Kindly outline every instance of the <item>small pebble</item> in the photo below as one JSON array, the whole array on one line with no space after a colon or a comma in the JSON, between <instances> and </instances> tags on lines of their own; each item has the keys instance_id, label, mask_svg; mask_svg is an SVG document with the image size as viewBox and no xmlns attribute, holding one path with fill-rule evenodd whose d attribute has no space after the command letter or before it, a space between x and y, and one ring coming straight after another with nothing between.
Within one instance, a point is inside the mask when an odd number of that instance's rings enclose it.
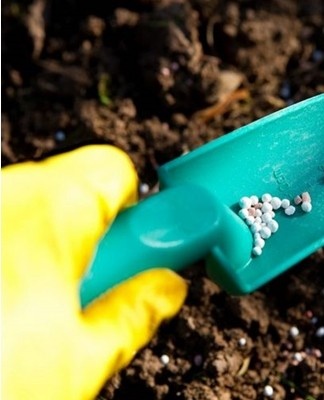
<instances>
[{"instance_id":1,"label":"small pebble","mask_svg":"<svg viewBox=\"0 0 324 400\"><path fill-rule=\"evenodd\" d=\"M290 329L289 334L290 332L290 336L295 337L297 337L299 334L299 330L296 326L292 326Z\"/></svg>"},{"instance_id":2,"label":"small pebble","mask_svg":"<svg viewBox=\"0 0 324 400\"><path fill-rule=\"evenodd\" d=\"M273 386L268 385L267 384L264 388L263 392L264 396L268 397L272 397L274 392L273 388L271 387Z\"/></svg>"},{"instance_id":3,"label":"small pebble","mask_svg":"<svg viewBox=\"0 0 324 400\"><path fill-rule=\"evenodd\" d=\"M179 64L176 62L172 62L171 64L171 68L173 71L177 71L179 68Z\"/></svg>"},{"instance_id":4,"label":"small pebble","mask_svg":"<svg viewBox=\"0 0 324 400\"><path fill-rule=\"evenodd\" d=\"M285 211L284 211L286 215L290 216L294 214L296 210L296 208L294 206L290 205L286 208L285 207Z\"/></svg>"},{"instance_id":5,"label":"small pebble","mask_svg":"<svg viewBox=\"0 0 324 400\"><path fill-rule=\"evenodd\" d=\"M316 358L320 358L322 357L322 353L321 350L316 348L317 349L313 349L312 351L312 353Z\"/></svg>"},{"instance_id":6,"label":"small pebble","mask_svg":"<svg viewBox=\"0 0 324 400\"><path fill-rule=\"evenodd\" d=\"M294 352L293 359L299 363L300 362L303 360L303 357L301 353L300 352L296 352L295 354Z\"/></svg>"},{"instance_id":7,"label":"small pebble","mask_svg":"<svg viewBox=\"0 0 324 400\"><path fill-rule=\"evenodd\" d=\"M284 99L289 99L291 96L291 87L289 83L290 82L284 82L281 88L280 89L280 96Z\"/></svg>"},{"instance_id":8,"label":"small pebble","mask_svg":"<svg viewBox=\"0 0 324 400\"><path fill-rule=\"evenodd\" d=\"M324 337L324 326L322 326L318 328L315 334L317 336L315 337L322 338Z\"/></svg>"},{"instance_id":9,"label":"small pebble","mask_svg":"<svg viewBox=\"0 0 324 400\"><path fill-rule=\"evenodd\" d=\"M65 140L66 139L66 135L64 131L60 130L59 130L55 132L54 136L56 141L61 142Z\"/></svg>"},{"instance_id":10,"label":"small pebble","mask_svg":"<svg viewBox=\"0 0 324 400\"><path fill-rule=\"evenodd\" d=\"M245 346L247 342L246 338L243 337L239 339L238 342L238 343L240 347L244 347Z\"/></svg>"},{"instance_id":11,"label":"small pebble","mask_svg":"<svg viewBox=\"0 0 324 400\"><path fill-rule=\"evenodd\" d=\"M280 208L281 206L282 201L281 200L279 197L273 197L270 202L270 203L272 206L274 210L276 210Z\"/></svg>"},{"instance_id":12,"label":"small pebble","mask_svg":"<svg viewBox=\"0 0 324 400\"><path fill-rule=\"evenodd\" d=\"M311 211L312 209L312 204L310 202L306 201L304 201L301 205L302 210L307 213Z\"/></svg>"},{"instance_id":13,"label":"small pebble","mask_svg":"<svg viewBox=\"0 0 324 400\"><path fill-rule=\"evenodd\" d=\"M196 366L200 366L202 364L203 360L203 358L201 354L198 354L194 356L194 360L193 361Z\"/></svg>"},{"instance_id":14,"label":"small pebble","mask_svg":"<svg viewBox=\"0 0 324 400\"><path fill-rule=\"evenodd\" d=\"M162 67L161 69L161 73L162 75L167 77L170 76L170 69L167 67Z\"/></svg>"},{"instance_id":15,"label":"small pebble","mask_svg":"<svg viewBox=\"0 0 324 400\"><path fill-rule=\"evenodd\" d=\"M324 57L324 53L323 51L319 49L315 49L312 54L312 58L314 62L318 62L322 61Z\"/></svg>"},{"instance_id":16,"label":"small pebble","mask_svg":"<svg viewBox=\"0 0 324 400\"><path fill-rule=\"evenodd\" d=\"M148 184L146 183L142 183L141 182L140 187L139 189L141 194L146 194L148 193L150 189Z\"/></svg>"},{"instance_id":17,"label":"small pebble","mask_svg":"<svg viewBox=\"0 0 324 400\"><path fill-rule=\"evenodd\" d=\"M286 342L288 343L285 343L286 348L290 350L293 348L293 344L290 342Z\"/></svg>"},{"instance_id":18,"label":"small pebble","mask_svg":"<svg viewBox=\"0 0 324 400\"><path fill-rule=\"evenodd\" d=\"M160 359L163 365L167 365L169 363L170 359L168 355L164 354L160 357Z\"/></svg>"},{"instance_id":19,"label":"small pebble","mask_svg":"<svg viewBox=\"0 0 324 400\"><path fill-rule=\"evenodd\" d=\"M281 203L281 207L284 209L285 209L290 206L290 201L287 199L283 199Z\"/></svg>"}]
</instances>

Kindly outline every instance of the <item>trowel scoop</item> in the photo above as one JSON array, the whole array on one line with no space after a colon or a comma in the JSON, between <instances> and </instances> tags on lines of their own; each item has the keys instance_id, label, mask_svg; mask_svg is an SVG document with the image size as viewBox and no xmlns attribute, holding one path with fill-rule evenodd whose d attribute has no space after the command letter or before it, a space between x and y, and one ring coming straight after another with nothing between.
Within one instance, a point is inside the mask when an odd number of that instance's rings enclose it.
<instances>
[{"instance_id":1,"label":"trowel scoop","mask_svg":"<svg viewBox=\"0 0 324 400\"><path fill-rule=\"evenodd\" d=\"M166 164L159 169L160 192L121 212L107 231L98 246L92 262L81 284L80 292L82 306L86 305L110 288L142 271L156 267L166 267L177 271L198 260L205 259L209 276L231 294L241 294L248 293L263 285L324 245L324 93L293 105L236 130ZM260 257L252 256L253 236L249 227L238 215L238 202L244 196L261 196L265 193L291 200L302 192L309 192L312 199L312 212L306 213L298 208L294 215L288 216L283 212L275 216L279 226L278 231L270 237Z\"/></svg>"}]
</instances>

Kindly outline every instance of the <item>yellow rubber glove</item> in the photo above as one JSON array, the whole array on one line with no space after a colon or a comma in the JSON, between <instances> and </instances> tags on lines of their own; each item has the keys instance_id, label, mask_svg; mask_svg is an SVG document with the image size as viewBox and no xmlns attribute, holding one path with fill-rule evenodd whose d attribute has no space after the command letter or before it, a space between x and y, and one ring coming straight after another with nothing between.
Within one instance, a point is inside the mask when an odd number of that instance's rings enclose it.
<instances>
[{"instance_id":1,"label":"yellow rubber glove","mask_svg":"<svg viewBox=\"0 0 324 400\"><path fill-rule=\"evenodd\" d=\"M2 175L2 323L3 330L2 357L3 378L2 383L2 398L7 400L68 399L91 399L96 395L107 378L129 363L137 350L148 342L163 319L172 317L180 309L186 294L186 285L180 277L167 269L158 269L145 272L115 288L82 311L79 305L79 282L88 264L96 244L108 225L114 218L119 209L136 201L136 174L128 156L112 146L87 146L69 153L53 157L39 163L29 162L4 168Z\"/></svg>"}]
</instances>

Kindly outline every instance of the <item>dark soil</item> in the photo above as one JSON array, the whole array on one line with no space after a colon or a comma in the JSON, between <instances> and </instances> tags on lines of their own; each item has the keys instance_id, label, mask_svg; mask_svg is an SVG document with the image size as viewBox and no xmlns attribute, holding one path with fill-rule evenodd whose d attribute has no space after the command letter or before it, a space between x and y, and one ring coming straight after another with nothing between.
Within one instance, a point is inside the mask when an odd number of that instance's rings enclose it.
<instances>
[{"instance_id":1,"label":"dark soil","mask_svg":"<svg viewBox=\"0 0 324 400\"><path fill-rule=\"evenodd\" d=\"M156 171L158 166L190 150L251 121L292 103L324 91L324 3L320 0L232 0L150 0L90 1L27 0L3 3L2 130L2 165L40 158L90 143L111 143L123 149L132 157L142 181L155 191L157 182ZM274 388L273 399L305 400L324 399L324 334L321 338L318 329L324 325L324 252L320 251L252 295L232 298L206 278L203 265L190 266L183 274L190 286L189 296L179 315L163 325L148 347L142 350L128 367L105 385L97 399L230 400L264 399L263 391L266 384ZM295 325L300 331L296 337L291 336L290 330ZM170 360L165 366L160 359L161 355L168 355Z\"/></svg>"}]
</instances>

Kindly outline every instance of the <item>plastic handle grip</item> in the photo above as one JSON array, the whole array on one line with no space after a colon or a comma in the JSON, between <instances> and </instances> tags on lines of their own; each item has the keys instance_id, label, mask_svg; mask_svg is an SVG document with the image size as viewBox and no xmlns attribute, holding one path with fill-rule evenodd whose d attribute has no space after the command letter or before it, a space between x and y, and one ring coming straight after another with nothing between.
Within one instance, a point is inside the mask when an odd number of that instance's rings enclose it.
<instances>
[{"instance_id":1,"label":"plastic handle grip","mask_svg":"<svg viewBox=\"0 0 324 400\"><path fill-rule=\"evenodd\" d=\"M238 267L244 265L248 260L251 249L251 235L245 224L226 206L219 201L210 191L197 185L183 185L164 190L121 212L117 217L99 244L93 261L86 275L81 283L80 291L81 303L83 307L110 288L127 279L147 269L157 267L166 267L176 271L208 255L212 248L221 247L221 253L234 262ZM231 245L237 243L236 247Z\"/></svg>"}]
</instances>

